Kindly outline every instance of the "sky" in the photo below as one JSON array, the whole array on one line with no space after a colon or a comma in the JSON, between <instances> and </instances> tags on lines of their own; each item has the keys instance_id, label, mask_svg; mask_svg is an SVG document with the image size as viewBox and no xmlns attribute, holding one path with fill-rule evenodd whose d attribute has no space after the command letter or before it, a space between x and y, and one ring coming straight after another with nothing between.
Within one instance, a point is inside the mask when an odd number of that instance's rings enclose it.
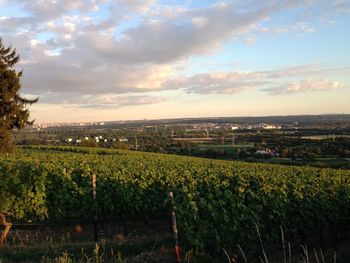
<instances>
[{"instance_id":1,"label":"sky","mask_svg":"<svg viewBox=\"0 0 350 263\"><path fill-rule=\"evenodd\" d=\"M350 0L249 0L243 1L185 0L0 0L0 36L4 45L15 47L22 60L15 68L23 71L21 94L28 98L39 97L39 102L30 107L31 116L38 123L106 121L193 117L250 116L314 114L350 113Z\"/></svg>"}]
</instances>

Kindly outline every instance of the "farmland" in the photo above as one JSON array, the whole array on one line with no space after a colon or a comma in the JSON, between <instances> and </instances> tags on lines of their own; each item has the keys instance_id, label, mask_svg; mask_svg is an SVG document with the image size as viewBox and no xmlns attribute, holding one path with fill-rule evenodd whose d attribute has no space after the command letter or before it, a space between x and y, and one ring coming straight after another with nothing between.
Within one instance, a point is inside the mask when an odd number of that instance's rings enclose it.
<instances>
[{"instance_id":1,"label":"farmland","mask_svg":"<svg viewBox=\"0 0 350 263\"><path fill-rule=\"evenodd\" d=\"M138 121L85 124L64 124L60 126L40 125L20 131L14 132L14 141L18 145L79 146L125 149L161 153L165 153L225 160L237 160L251 162L266 162L280 164L304 165L342 169L348 169L350 165L349 156L350 158L350 124L348 115L335 116L310 116L242 118L220 118L186 119Z\"/></svg>"},{"instance_id":2,"label":"farmland","mask_svg":"<svg viewBox=\"0 0 350 263\"><path fill-rule=\"evenodd\" d=\"M282 225L287 240L306 240L311 236L321 240L337 237L344 237L348 233L350 212L350 171L266 164L258 164L233 161L211 160L198 158L120 150L113 150L97 148L61 147L28 147L19 149L15 154L4 155L0 159L1 210L14 222L45 222L65 220L79 220L88 222L92 220L94 212L91 194L91 178L94 173L97 177L97 207L100 220L108 220L116 222L124 222L132 218L141 220L166 214L169 212L168 191L174 191L177 218L181 244L186 248L216 253L224 248L234 248L238 244L245 249L252 251L258 251L257 229L266 242L276 242L280 237L280 230Z\"/></svg>"}]
</instances>

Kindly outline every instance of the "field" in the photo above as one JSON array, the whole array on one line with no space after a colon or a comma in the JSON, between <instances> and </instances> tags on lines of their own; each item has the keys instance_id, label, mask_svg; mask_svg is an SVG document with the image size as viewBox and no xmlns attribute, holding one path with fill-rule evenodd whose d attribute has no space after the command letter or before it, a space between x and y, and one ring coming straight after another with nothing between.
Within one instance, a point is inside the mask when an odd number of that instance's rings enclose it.
<instances>
[{"instance_id":1,"label":"field","mask_svg":"<svg viewBox=\"0 0 350 263\"><path fill-rule=\"evenodd\" d=\"M350 138L350 135L312 135L310 136L304 136L300 137L303 139L318 140L320 140L334 139L339 138Z\"/></svg>"},{"instance_id":2,"label":"field","mask_svg":"<svg viewBox=\"0 0 350 263\"><path fill-rule=\"evenodd\" d=\"M211 255L219 255L224 250L237 255L237 245L249 254L257 257L262 254L260 238L267 244L281 244L281 228L284 235L283 245L287 247L287 240L298 245L311 241L314 247L320 248L331 244L334 251L348 238L350 211L350 171L327 169L222 161L188 157L130 151L68 147L26 147L18 150L16 154L0 156L0 211L4 212L13 222L52 224L56 222L74 222L78 224L92 224L96 207L100 222L112 222L116 225L128 222L151 222L158 219L165 223L171 208L168 197L168 191L174 192L180 242L185 251L205 252ZM94 173L97 177L97 207L93 205L92 197L91 178ZM169 244L169 235L164 235L164 244Z\"/></svg>"},{"instance_id":3,"label":"field","mask_svg":"<svg viewBox=\"0 0 350 263\"><path fill-rule=\"evenodd\" d=\"M226 144L222 145L208 144L199 144L196 146L200 149L228 149L226 150L241 148L243 149L252 148L254 147L254 144L248 144L250 143L241 144L242 143L238 144L230 145Z\"/></svg>"},{"instance_id":4,"label":"field","mask_svg":"<svg viewBox=\"0 0 350 263\"><path fill-rule=\"evenodd\" d=\"M254 162L265 163L277 164L290 165L306 166L321 167L330 167L338 169L342 169L349 170L350 166L350 159L348 158L316 158L311 160L299 159L284 158L278 157L270 157L272 158L267 158L253 159Z\"/></svg>"}]
</instances>

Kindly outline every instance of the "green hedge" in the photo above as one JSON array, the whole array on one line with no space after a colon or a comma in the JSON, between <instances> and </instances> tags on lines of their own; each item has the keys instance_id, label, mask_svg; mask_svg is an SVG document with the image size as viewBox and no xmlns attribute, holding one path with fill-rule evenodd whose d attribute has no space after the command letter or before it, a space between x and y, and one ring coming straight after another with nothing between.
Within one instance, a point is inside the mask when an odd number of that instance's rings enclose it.
<instances>
[{"instance_id":1,"label":"green hedge","mask_svg":"<svg viewBox=\"0 0 350 263\"><path fill-rule=\"evenodd\" d=\"M39 149L21 149L17 154L6 157L0 157L0 209L14 218L29 220L53 219L57 220L74 218L89 219L93 213L92 206L91 175L96 173L99 216L105 218L147 217L168 211L167 194L169 190L174 192L180 236L190 245L199 249L232 247L236 244L249 245L257 242L257 225L265 241L272 241L278 238L280 225L286 230L286 234L291 236L303 233L318 233L326 229L347 230L350 216L350 171L236 162L221 161L157 154L122 151L111 151L102 155L96 151L60 152L51 148Z\"/></svg>"}]
</instances>

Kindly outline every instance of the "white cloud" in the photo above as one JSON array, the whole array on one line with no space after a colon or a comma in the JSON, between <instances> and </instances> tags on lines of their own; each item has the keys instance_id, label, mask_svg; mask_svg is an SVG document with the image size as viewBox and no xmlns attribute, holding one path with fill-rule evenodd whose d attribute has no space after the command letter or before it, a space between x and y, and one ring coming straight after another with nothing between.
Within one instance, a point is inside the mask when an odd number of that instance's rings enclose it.
<instances>
[{"instance_id":1,"label":"white cloud","mask_svg":"<svg viewBox=\"0 0 350 263\"><path fill-rule=\"evenodd\" d=\"M102 95L85 95L78 105L71 104L73 107L88 108L114 108L124 106L142 105L149 104L159 103L165 101L165 98L143 95L144 96L138 95L125 95L107 94Z\"/></svg>"},{"instance_id":2,"label":"white cloud","mask_svg":"<svg viewBox=\"0 0 350 263\"><path fill-rule=\"evenodd\" d=\"M257 43L257 39L253 37L249 37L245 39L244 42L245 44L249 46L250 45L255 45Z\"/></svg>"},{"instance_id":3,"label":"white cloud","mask_svg":"<svg viewBox=\"0 0 350 263\"><path fill-rule=\"evenodd\" d=\"M182 78L170 80L164 83L164 89L182 89L188 93L211 94L230 94L254 88L265 85L265 80L258 80L250 78L256 73L246 72L220 72L216 73L200 74L187 78Z\"/></svg>"},{"instance_id":4,"label":"white cloud","mask_svg":"<svg viewBox=\"0 0 350 263\"><path fill-rule=\"evenodd\" d=\"M329 91L338 89L343 88L347 85L346 84L342 82L325 79L309 79L305 80L301 80L292 82L287 82L283 83L276 87L266 89L269 93L274 95L287 94L291 94L304 92L311 91Z\"/></svg>"},{"instance_id":5,"label":"white cloud","mask_svg":"<svg viewBox=\"0 0 350 263\"><path fill-rule=\"evenodd\" d=\"M156 2L156 0L118 0L117 3L117 8L125 9L127 11L131 12L144 13L148 11Z\"/></svg>"},{"instance_id":6,"label":"white cloud","mask_svg":"<svg viewBox=\"0 0 350 263\"><path fill-rule=\"evenodd\" d=\"M334 0L333 2L335 9L339 12L344 12L348 14L350 14L350 2L347 0Z\"/></svg>"},{"instance_id":7,"label":"white cloud","mask_svg":"<svg viewBox=\"0 0 350 263\"><path fill-rule=\"evenodd\" d=\"M349 72L349 68L325 68L314 65L302 65L304 66L291 67L267 71L218 72L214 73L199 74L186 78L176 78L166 81L163 85L163 89L181 89L188 93L209 94L231 94L248 90L256 89L264 91L270 94L285 94L309 91L309 90L318 91L332 90L345 87L345 83L334 80L318 80L325 75L332 75L341 72Z\"/></svg>"}]
</instances>

